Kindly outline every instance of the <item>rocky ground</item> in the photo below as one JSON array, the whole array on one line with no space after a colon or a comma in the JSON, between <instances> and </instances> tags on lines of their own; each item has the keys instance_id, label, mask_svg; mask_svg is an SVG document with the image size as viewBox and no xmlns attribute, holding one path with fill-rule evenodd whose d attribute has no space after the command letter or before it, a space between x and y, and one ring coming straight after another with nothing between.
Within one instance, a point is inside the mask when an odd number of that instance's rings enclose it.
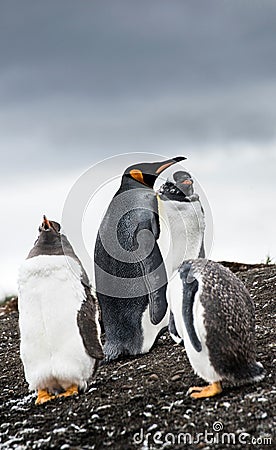
<instances>
[{"instance_id":1,"label":"rocky ground","mask_svg":"<svg viewBox=\"0 0 276 450\"><path fill-rule=\"evenodd\" d=\"M269 449L276 448L275 431L275 396L276 390L273 366L275 359L275 311L274 300L276 292L276 265L256 266L225 263L229 265L246 284L254 300L256 308L256 340L258 360L262 362L267 372L266 378L260 384L236 387L225 384L223 392L217 397L201 400L192 399L185 395L188 387L195 384L205 384L192 371L183 348L173 344L167 333L160 338L151 353L137 358L131 358L101 366L95 380L84 394L71 398L56 400L41 406L34 406L35 396L29 393L19 356L18 314L15 307L3 308L0 314L0 347L1 363L0 386L0 449L83 449L137 449L141 450L170 448L177 449Z\"/></svg>"}]
</instances>

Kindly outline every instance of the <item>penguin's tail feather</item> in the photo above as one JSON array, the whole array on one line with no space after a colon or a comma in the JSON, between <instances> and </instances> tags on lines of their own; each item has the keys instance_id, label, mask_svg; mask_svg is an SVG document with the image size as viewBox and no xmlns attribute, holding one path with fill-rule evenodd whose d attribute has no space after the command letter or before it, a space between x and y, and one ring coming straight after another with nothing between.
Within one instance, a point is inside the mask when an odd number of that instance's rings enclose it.
<instances>
[{"instance_id":1,"label":"penguin's tail feather","mask_svg":"<svg viewBox=\"0 0 276 450\"><path fill-rule=\"evenodd\" d=\"M249 366L250 376L251 374L250 380L252 380L254 382L258 382L262 380L265 376L265 371L263 366L260 362L256 362L256 361L250 365Z\"/></svg>"},{"instance_id":2,"label":"penguin's tail feather","mask_svg":"<svg viewBox=\"0 0 276 450\"><path fill-rule=\"evenodd\" d=\"M238 385L242 385L261 381L265 376L266 373L264 368L262 364L259 362L255 361L249 364L248 364L246 368L242 368L244 369L238 373L236 373L234 377L229 376L229 380Z\"/></svg>"}]
</instances>

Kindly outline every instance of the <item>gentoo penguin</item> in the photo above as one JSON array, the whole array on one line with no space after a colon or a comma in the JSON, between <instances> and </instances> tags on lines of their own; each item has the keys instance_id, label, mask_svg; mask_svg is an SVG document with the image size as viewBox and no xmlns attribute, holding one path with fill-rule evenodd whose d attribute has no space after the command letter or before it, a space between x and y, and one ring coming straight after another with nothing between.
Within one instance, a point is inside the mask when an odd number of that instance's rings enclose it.
<instances>
[{"instance_id":1,"label":"gentoo penguin","mask_svg":"<svg viewBox=\"0 0 276 450\"><path fill-rule=\"evenodd\" d=\"M100 340L100 330L97 307L95 299L92 295L87 275L74 251L66 237L60 231L60 225L56 222L48 220L45 216L43 222L39 229L39 236L25 261L19 268L18 286L19 290L19 323L21 340L20 347L20 353L29 389L38 391L36 404L41 404L56 397L63 397L78 393L78 389L84 390L90 377L96 372L98 361L104 357Z\"/></svg>"},{"instance_id":2,"label":"gentoo penguin","mask_svg":"<svg viewBox=\"0 0 276 450\"><path fill-rule=\"evenodd\" d=\"M95 246L95 276L97 296L100 304L105 335L104 353L107 360L111 360L123 355L133 355L148 352L154 343L160 331L168 325L168 312L166 295L167 279L164 265L157 241L160 233L157 199L153 187L155 181L161 172L175 163L184 159L184 156L159 162L135 164L127 168L123 174L120 187L113 198L100 225Z\"/></svg>"},{"instance_id":3,"label":"gentoo penguin","mask_svg":"<svg viewBox=\"0 0 276 450\"><path fill-rule=\"evenodd\" d=\"M184 260L192 258L205 257L204 242L204 235L205 225L204 212L198 194L194 193L193 180L190 174L185 171L177 171L171 175L158 191L159 200L158 204L159 208L160 224L161 229L159 243L160 248L165 264L169 283L172 278L177 272ZM169 330L171 336L176 343L183 344L181 337L177 335L176 328L174 322L173 315L170 313ZM163 249L169 244L167 252Z\"/></svg>"},{"instance_id":4,"label":"gentoo penguin","mask_svg":"<svg viewBox=\"0 0 276 450\"><path fill-rule=\"evenodd\" d=\"M187 355L195 372L210 384L205 387L192 387L187 391L194 398L200 398L214 396L222 391L221 381L226 380L237 384L258 381L264 377L264 367L255 358L255 346L254 342L255 330L254 305L247 290L244 285L230 270L215 262L206 259L186 260L181 267L177 277L173 279L169 289L169 302L178 334L183 338Z\"/></svg>"}]
</instances>

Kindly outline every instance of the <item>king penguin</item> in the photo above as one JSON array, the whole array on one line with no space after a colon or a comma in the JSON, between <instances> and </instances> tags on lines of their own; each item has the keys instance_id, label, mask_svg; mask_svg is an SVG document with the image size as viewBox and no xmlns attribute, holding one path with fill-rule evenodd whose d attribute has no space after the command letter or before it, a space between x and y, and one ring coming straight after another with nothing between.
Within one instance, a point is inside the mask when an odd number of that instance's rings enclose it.
<instances>
[{"instance_id":1,"label":"king penguin","mask_svg":"<svg viewBox=\"0 0 276 450\"><path fill-rule=\"evenodd\" d=\"M194 192L194 183L193 179L189 173L185 171L177 171L171 175L158 191L160 224L161 229L159 243L160 248L166 267L169 285L184 260L189 259L201 258L205 257L204 240L205 222L204 211L198 194ZM174 315L170 314L169 325L169 331L172 338L176 343L183 344L183 340L177 334L173 316ZM169 242L169 248L165 249Z\"/></svg>"},{"instance_id":2,"label":"king penguin","mask_svg":"<svg viewBox=\"0 0 276 450\"><path fill-rule=\"evenodd\" d=\"M205 387L192 387L187 391L194 398L201 398L213 396L222 392L221 381L226 380L236 384L259 381L264 377L264 369L260 362L256 362L255 345L255 323L254 304L245 286L231 271L220 264L206 259L186 260L181 267L178 276L174 278L173 282L169 287L169 300L170 308L173 314L178 335L183 338L187 355L195 373L211 384Z\"/></svg>"},{"instance_id":3,"label":"king penguin","mask_svg":"<svg viewBox=\"0 0 276 450\"><path fill-rule=\"evenodd\" d=\"M56 222L48 220L45 216L43 222L39 229L39 236L24 263L20 266L18 279L19 303L20 353L24 368L25 376L30 389L38 392L36 404L41 404L57 397L64 397L78 393L79 389L85 390L88 381L96 371L99 360L104 357L100 339L100 328L96 301L92 294L87 275L66 236L60 232L60 225Z\"/></svg>"},{"instance_id":4,"label":"king penguin","mask_svg":"<svg viewBox=\"0 0 276 450\"><path fill-rule=\"evenodd\" d=\"M166 296L167 280L166 272L158 245L158 240L160 232L157 198L153 188L155 182L160 173L175 163L184 159L184 156L159 162L135 164L127 168L123 174L120 187L113 198L100 225L96 241L94 254L96 290L101 309L103 325L105 332L105 340L104 351L106 360L111 360L123 355L134 355L147 352L151 349L158 335L168 324L168 308Z\"/></svg>"}]
</instances>

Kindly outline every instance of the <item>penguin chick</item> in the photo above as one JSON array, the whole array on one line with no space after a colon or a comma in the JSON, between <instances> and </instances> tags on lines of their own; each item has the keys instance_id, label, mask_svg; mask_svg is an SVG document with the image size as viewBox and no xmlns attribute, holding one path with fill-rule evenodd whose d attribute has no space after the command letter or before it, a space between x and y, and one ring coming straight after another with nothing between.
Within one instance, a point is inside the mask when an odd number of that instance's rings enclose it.
<instances>
[{"instance_id":1,"label":"penguin chick","mask_svg":"<svg viewBox=\"0 0 276 450\"><path fill-rule=\"evenodd\" d=\"M162 252L164 225L165 224L170 233L170 243L169 254L166 262L166 266L168 277L174 274L179 268L181 264L185 259L203 257L205 256L204 245L204 237L205 225L204 212L198 194L194 193L193 180L190 174L184 171L178 171L172 175L173 182L168 179L160 188L158 192L159 200L158 208L161 221L160 246ZM167 235L164 239L168 240Z\"/></svg>"},{"instance_id":2,"label":"penguin chick","mask_svg":"<svg viewBox=\"0 0 276 450\"><path fill-rule=\"evenodd\" d=\"M96 372L98 360L104 358L100 338L100 329L96 301L92 294L87 275L74 251L66 237L60 233L60 225L56 222L50 221L44 216L43 222L39 229L39 236L27 258L19 269L18 285L19 291L19 324L21 340L20 345L20 355L23 363L26 381L29 385L29 389L38 391L36 404L41 404L57 397L64 397L78 393L78 389L84 390L90 377Z\"/></svg>"},{"instance_id":3,"label":"penguin chick","mask_svg":"<svg viewBox=\"0 0 276 450\"><path fill-rule=\"evenodd\" d=\"M159 197L159 201L158 205L160 221L160 234L159 245L165 264L169 283L178 270L184 259L205 257L204 242L205 220L204 213L199 197L194 191L193 180L190 174L185 171L177 171L161 186L158 192ZM170 314L169 323L169 331L172 338L176 343L183 343L181 337L177 335L174 319L172 314Z\"/></svg>"},{"instance_id":4,"label":"penguin chick","mask_svg":"<svg viewBox=\"0 0 276 450\"><path fill-rule=\"evenodd\" d=\"M222 391L221 381L226 380L238 384L249 382L260 381L264 376L263 366L255 358L255 328L254 305L247 290L244 285L230 270L215 262L205 259L198 259L184 262L169 288L169 301L178 334L183 338L187 355L195 373L211 384L205 387L192 387L187 391L194 398L202 398L216 395Z\"/></svg>"}]
</instances>

